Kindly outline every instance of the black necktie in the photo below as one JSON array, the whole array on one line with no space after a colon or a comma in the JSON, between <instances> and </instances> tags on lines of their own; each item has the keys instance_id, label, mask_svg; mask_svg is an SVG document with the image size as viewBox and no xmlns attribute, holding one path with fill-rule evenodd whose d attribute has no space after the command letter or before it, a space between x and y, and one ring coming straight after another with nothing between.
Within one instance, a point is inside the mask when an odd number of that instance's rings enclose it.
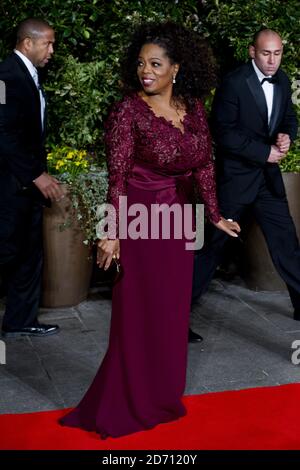
<instances>
[{"instance_id":1,"label":"black necktie","mask_svg":"<svg viewBox=\"0 0 300 470\"><path fill-rule=\"evenodd\" d=\"M262 79L261 84L261 85L266 81L273 84L277 82L277 80L275 76L271 76L273 77L266 77Z\"/></svg>"}]
</instances>

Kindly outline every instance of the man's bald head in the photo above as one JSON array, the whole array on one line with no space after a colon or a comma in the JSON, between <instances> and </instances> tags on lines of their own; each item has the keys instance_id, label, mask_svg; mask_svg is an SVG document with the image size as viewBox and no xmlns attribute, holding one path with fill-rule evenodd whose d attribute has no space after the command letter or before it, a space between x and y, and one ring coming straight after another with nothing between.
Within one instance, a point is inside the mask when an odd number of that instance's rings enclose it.
<instances>
[{"instance_id":1,"label":"man's bald head","mask_svg":"<svg viewBox=\"0 0 300 470\"><path fill-rule=\"evenodd\" d=\"M50 59L53 53L53 48L55 40L55 34L53 29L49 24L49 23L41 19L29 18L20 23L17 30L17 38L16 49L28 58L35 67L44 67Z\"/></svg>"},{"instance_id":2,"label":"man's bald head","mask_svg":"<svg viewBox=\"0 0 300 470\"><path fill-rule=\"evenodd\" d=\"M47 30L54 30L47 21L40 19L33 18L29 18L22 21L19 25L17 29L17 35L16 44L17 46L21 43L27 38L35 39L39 39Z\"/></svg>"},{"instance_id":3,"label":"man's bald head","mask_svg":"<svg viewBox=\"0 0 300 470\"><path fill-rule=\"evenodd\" d=\"M266 28L258 31L254 34L253 39L251 44L255 47L257 47L260 41L264 41L266 39L276 39L282 42L281 38L279 34L273 30Z\"/></svg>"},{"instance_id":4,"label":"man's bald head","mask_svg":"<svg viewBox=\"0 0 300 470\"><path fill-rule=\"evenodd\" d=\"M249 47L249 53L250 57L254 60L256 65L265 76L272 76L276 73L280 66L283 52L283 47L282 40L279 34L274 31L270 29L264 29L259 31L254 35L252 44Z\"/></svg>"}]
</instances>

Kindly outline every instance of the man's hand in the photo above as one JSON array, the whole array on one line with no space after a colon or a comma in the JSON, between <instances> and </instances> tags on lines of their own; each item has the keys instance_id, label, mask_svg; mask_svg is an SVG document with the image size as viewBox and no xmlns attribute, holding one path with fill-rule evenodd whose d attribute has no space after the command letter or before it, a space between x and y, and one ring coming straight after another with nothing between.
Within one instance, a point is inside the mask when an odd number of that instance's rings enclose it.
<instances>
[{"instance_id":1,"label":"man's hand","mask_svg":"<svg viewBox=\"0 0 300 470\"><path fill-rule=\"evenodd\" d=\"M46 199L49 198L53 201L58 201L64 197L64 193L58 181L52 176L45 172L43 172L40 176L33 181L36 186L41 192Z\"/></svg>"},{"instance_id":2,"label":"man's hand","mask_svg":"<svg viewBox=\"0 0 300 470\"><path fill-rule=\"evenodd\" d=\"M288 134L280 133L277 135L276 144L276 145L281 153L287 153L290 147L291 143L290 137Z\"/></svg>"},{"instance_id":3,"label":"man's hand","mask_svg":"<svg viewBox=\"0 0 300 470\"><path fill-rule=\"evenodd\" d=\"M285 157L286 154L280 151L278 147L276 145L272 145L271 148L271 149L267 162L272 163L279 163L281 159Z\"/></svg>"}]
</instances>

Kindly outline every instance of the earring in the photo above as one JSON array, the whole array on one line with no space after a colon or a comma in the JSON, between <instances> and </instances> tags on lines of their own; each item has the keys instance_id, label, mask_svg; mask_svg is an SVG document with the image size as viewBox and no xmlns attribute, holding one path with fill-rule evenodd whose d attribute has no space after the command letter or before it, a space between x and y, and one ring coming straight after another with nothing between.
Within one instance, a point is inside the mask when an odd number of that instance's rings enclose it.
<instances>
[{"instance_id":1,"label":"earring","mask_svg":"<svg viewBox=\"0 0 300 470\"><path fill-rule=\"evenodd\" d=\"M174 85L176 82L176 75L173 75L173 80L172 81Z\"/></svg>"}]
</instances>

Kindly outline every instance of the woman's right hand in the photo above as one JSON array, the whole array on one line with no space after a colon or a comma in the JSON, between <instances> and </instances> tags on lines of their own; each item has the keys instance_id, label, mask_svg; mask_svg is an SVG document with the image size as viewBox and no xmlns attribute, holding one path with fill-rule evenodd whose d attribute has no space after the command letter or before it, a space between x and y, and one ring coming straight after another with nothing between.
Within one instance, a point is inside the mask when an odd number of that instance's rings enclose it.
<instances>
[{"instance_id":1,"label":"woman's right hand","mask_svg":"<svg viewBox=\"0 0 300 470\"><path fill-rule=\"evenodd\" d=\"M115 258L119 259L120 257L120 244L118 239L114 240L102 239L104 240L99 240L97 244L97 264L98 264L100 268L104 268L104 271L108 269L111 263L113 258Z\"/></svg>"},{"instance_id":2,"label":"woman's right hand","mask_svg":"<svg viewBox=\"0 0 300 470\"><path fill-rule=\"evenodd\" d=\"M226 219L222 217L221 217L220 221L214 224L217 228L225 232L229 235L233 237L238 237L238 234L241 230L239 224L231 219Z\"/></svg>"}]
</instances>

